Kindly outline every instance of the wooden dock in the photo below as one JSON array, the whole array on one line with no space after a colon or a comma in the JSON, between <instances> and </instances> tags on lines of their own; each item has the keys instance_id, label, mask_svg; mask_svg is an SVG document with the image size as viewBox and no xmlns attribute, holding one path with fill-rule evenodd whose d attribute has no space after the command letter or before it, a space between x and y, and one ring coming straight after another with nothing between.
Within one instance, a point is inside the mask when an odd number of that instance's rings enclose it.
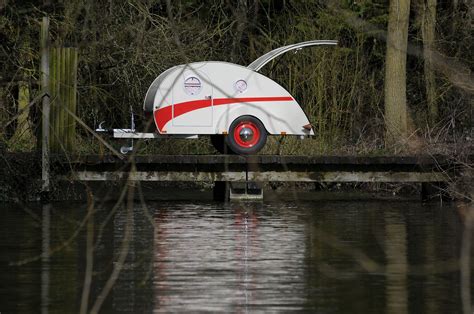
<instances>
[{"instance_id":1,"label":"wooden dock","mask_svg":"<svg viewBox=\"0 0 474 314\"><path fill-rule=\"evenodd\" d=\"M137 181L152 182L206 182L214 184L214 199L242 198L247 199L263 199L262 184L270 182L384 183L421 183L422 198L427 199L439 194L439 187L453 180L456 175L457 162L445 156L372 156L368 157L356 156L297 156L263 155L246 156L230 155L164 155L136 156L123 159L112 156L104 156L93 155L65 159L53 157L51 165L57 179L70 181L103 182Z\"/></svg>"},{"instance_id":2,"label":"wooden dock","mask_svg":"<svg viewBox=\"0 0 474 314\"><path fill-rule=\"evenodd\" d=\"M110 156L85 156L65 160L53 158L52 165L56 173L61 173L65 179L76 181L118 181L122 180L143 181L194 181L217 182L373 182L391 182L396 183L419 182L447 182L455 171L456 165L454 161L444 156L383 156L365 157L343 156L291 156L269 155L242 156L232 155L154 155L152 156L138 156L125 160ZM135 166L137 171L130 172L132 162Z\"/></svg>"},{"instance_id":3,"label":"wooden dock","mask_svg":"<svg viewBox=\"0 0 474 314\"><path fill-rule=\"evenodd\" d=\"M445 156L300 156L264 155L245 156L231 155L153 155L128 157L124 159L109 155L104 156L96 155L79 156L51 155L51 179L54 184L54 190L47 194L42 189L40 196L45 198L60 199L68 193L73 193L68 199L81 199L83 183L90 182L89 186L93 186L96 192L99 188L104 191L115 186L121 186L128 181L143 181L147 187L156 186L161 190L172 189L177 186L200 189L213 187L215 196L222 195L226 198L234 196L243 191L248 194L249 190L261 198L261 187L273 189L277 187L292 186L298 183L309 183L300 185L311 189L311 183L348 183L347 187L357 183L413 183L421 185L422 196L428 197L439 195L440 189L435 187L442 187L459 179L466 164L473 164L473 156L464 157L462 163L458 160ZM4 173L0 177L0 187L4 193L3 197L26 197L22 191L23 187L33 192L28 194L30 199L36 199L36 192L41 184L41 156L36 153L14 153L4 152L0 161L0 169Z\"/></svg>"}]
</instances>

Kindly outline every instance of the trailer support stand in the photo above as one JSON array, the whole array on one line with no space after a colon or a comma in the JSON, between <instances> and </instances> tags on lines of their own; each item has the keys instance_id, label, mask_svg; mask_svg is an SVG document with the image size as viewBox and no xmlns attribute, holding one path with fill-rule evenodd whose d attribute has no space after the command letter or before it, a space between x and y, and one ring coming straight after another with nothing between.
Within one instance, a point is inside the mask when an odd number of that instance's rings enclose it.
<instances>
[{"instance_id":1,"label":"trailer support stand","mask_svg":"<svg viewBox=\"0 0 474 314\"><path fill-rule=\"evenodd\" d=\"M263 187L259 184L255 182L237 182L215 181L213 189L213 199L216 201L249 200L263 200Z\"/></svg>"},{"instance_id":2,"label":"trailer support stand","mask_svg":"<svg viewBox=\"0 0 474 314\"><path fill-rule=\"evenodd\" d=\"M263 190L262 185L256 182L247 181L245 182L233 182L230 184L229 195L229 200L263 200Z\"/></svg>"}]
</instances>

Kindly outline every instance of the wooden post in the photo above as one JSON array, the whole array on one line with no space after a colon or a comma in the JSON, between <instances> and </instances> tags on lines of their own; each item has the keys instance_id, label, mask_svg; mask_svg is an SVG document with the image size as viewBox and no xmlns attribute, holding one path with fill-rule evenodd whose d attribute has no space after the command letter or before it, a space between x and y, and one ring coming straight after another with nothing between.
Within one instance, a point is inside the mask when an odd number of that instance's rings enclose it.
<instances>
[{"instance_id":1,"label":"wooden post","mask_svg":"<svg viewBox=\"0 0 474 314\"><path fill-rule=\"evenodd\" d=\"M51 150L58 153L63 152L73 152L74 144L76 120L67 112L69 111L75 114L76 110L77 78L77 48L71 48L55 47L51 49L50 79L51 103L51 125L50 123L51 139L50 144Z\"/></svg>"},{"instance_id":2,"label":"wooden post","mask_svg":"<svg viewBox=\"0 0 474 314\"><path fill-rule=\"evenodd\" d=\"M71 48L71 56L69 60L70 61L69 70L70 79L69 98L69 108L72 112L76 114L76 110L77 106L76 102L77 100L77 79L78 57L78 48ZM75 129L76 131L76 120L68 113L68 141L70 149L73 150L75 142L74 144L76 134Z\"/></svg>"},{"instance_id":3,"label":"wooden post","mask_svg":"<svg viewBox=\"0 0 474 314\"><path fill-rule=\"evenodd\" d=\"M42 103L42 192L50 192L50 174L49 151L49 135L50 113L49 77L49 17L43 17L41 27L40 43L41 51L41 66L40 70L41 76L41 83L43 96Z\"/></svg>"}]
</instances>

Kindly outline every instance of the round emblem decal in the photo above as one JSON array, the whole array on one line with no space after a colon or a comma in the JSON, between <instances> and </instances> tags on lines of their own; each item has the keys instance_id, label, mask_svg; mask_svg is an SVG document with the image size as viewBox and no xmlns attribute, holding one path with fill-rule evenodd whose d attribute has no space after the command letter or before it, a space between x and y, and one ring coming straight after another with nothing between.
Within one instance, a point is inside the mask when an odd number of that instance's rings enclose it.
<instances>
[{"instance_id":1,"label":"round emblem decal","mask_svg":"<svg viewBox=\"0 0 474 314\"><path fill-rule=\"evenodd\" d=\"M236 91L240 93L242 93L246 91L248 86L246 81L244 80L238 80L235 84L234 86Z\"/></svg>"},{"instance_id":2,"label":"round emblem decal","mask_svg":"<svg viewBox=\"0 0 474 314\"><path fill-rule=\"evenodd\" d=\"M198 77L193 76L189 76L191 77L187 77L184 82L184 88L187 94L192 95L198 95L202 88L202 84Z\"/></svg>"}]
</instances>

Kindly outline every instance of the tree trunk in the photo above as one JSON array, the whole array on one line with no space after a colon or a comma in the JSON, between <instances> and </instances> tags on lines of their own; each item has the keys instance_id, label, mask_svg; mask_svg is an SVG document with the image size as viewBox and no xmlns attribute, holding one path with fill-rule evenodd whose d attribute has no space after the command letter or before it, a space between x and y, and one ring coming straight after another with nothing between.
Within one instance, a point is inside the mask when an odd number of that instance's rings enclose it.
<instances>
[{"instance_id":1,"label":"tree trunk","mask_svg":"<svg viewBox=\"0 0 474 314\"><path fill-rule=\"evenodd\" d=\"M438 118L438 110L435 75L433 64L433 53L435 49L435 33L437 0L424 0L422 8L421 26L423 45L424 69L424 78L429 121L431 126L434 126Z\"/></svg>"},{"instance_id":2,"label":"tree trunk","mask_svg":"<svg viewBox=\"0 0 474 314\"><path fill-rule=\"evenodd\" d=\"M6 92L6 88L0 86L0 152L3 142L6 141L6 130L5 126L8 120L7 109Z\"/></svg>"},{"instance_id":3,"label":"tree trunk","mask_svg":"<svg viewBox=\"0 0 474 314\"><path fill-rule=\"evenodd\" d=\"M17 125L14 135L10 140L11 147L15 149L26 150L30 150L34 145L34 138L29 118L30 89L28 82L32 75L26 70L32 61L30 42L29 38L25 36L22 38L21 49L17 59L21 69L19 73L21 78L21 80L17 82L18 86L18 91L15 111L18 115L16 119Z\"/></svg>"},{"instance_id":4,"label":"tree trunk","mask_svg":"<svg viewBox=\"0 0 474 314\"><path fill-rule=\"evenodd\" d=\"M387 38L387 43L385 73L385 84L384 88L385 96L385 112L386 134L386 144L391 145L407 138L407 112L406 89L406 66L407 50L408 28L410 5L410 0L391 0L389 8L389 16Z\"/></svg>"},{"instance_id":5,"label":"tree trunk","mask_svg":"<svg viewBox=\"0 0 474 314\"><path fill-rule=\"evenodd\" d=\"M29 107L30 95L29 88L27 82L21 81L19 83L18 94L17 109L19 114L17 118L17 127L15 132L10 142L15 144L22 148L29 148L33 142L33 136L30 125L29 118Z\"/></svg>"},{"instance_id":6,"label":"tree trunk","mask_svg":"<svg viewBox=\"0 0 474 314\"><path fill-rule=\"evenodd\" d=\"M244 32L247 26L248 21L247 10L248 12L247 1L245 0L240 0L237 2L237 6L234 10L234 17L236 21L236 27L233 40L232 47L232 53L231 58L234 62L238 62L239 57L241 49L241 43Z\"/></svg>"}]
</instances>

